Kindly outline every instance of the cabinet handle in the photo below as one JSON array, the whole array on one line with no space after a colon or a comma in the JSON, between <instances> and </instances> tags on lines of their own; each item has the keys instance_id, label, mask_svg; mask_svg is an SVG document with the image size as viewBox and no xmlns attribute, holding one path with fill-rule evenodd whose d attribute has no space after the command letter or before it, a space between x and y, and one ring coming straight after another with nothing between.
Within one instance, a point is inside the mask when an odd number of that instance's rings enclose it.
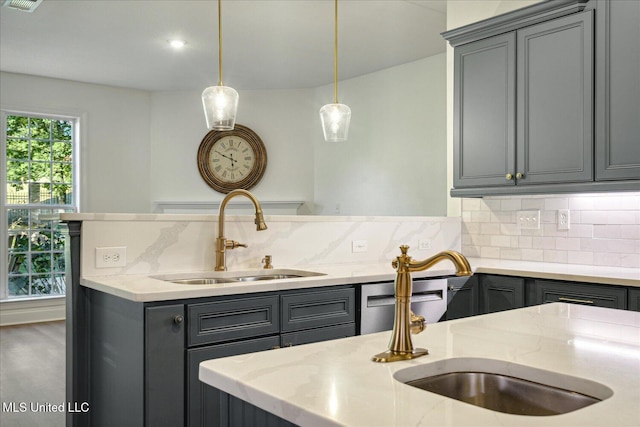
<instances>
[{"instance_id":1,"label":"cabinet handle","mask_svg":"<svg viewBox=\"0 0 640 427\"><path fill-rule=\"evenodd\" d=\"M182 315L176 315L173 320L175 324L181 324L184 320L184 316Z\"/></svg>"},{"instance_id":2,"label":"cabinet handle","mask_svg":"<svg viewBox=\"0 0 640 427\"><path fill-rule=\"evenodd\" d=\"M518 172L516 175L516 179L522 179L526 176L522 173Z\"/></svg>"},{"instance_id":3,"label":"cabinet handle","mask_svg":"<svg viewBox=\"0 0 640 427\"><path fill-rule=\"evenodd\" d=\"M559 301L569 302L587 304L594 304L594 301L590 300L577 299L565 297L559 297Z\"/></svg>"},{"instance_id":4,"label":"cabinet handle","mask_svg":"<svg viewBox=\"0 0 640 427\"><path fill-rule=\"evenodd\" d=\"M510 181L513 180L513 175L511 173L507 173L505 177L506 179L506 180Z\"/></svg>"}]
</instances>

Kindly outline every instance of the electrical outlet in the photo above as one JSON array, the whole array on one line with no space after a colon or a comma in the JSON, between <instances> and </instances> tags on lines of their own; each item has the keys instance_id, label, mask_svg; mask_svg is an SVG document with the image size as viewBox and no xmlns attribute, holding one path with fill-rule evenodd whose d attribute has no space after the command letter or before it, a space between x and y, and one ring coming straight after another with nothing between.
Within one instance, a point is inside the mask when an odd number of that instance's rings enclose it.
<instances>
[{"instance_id":1,"label":"electrical outlet","mask_svg":"<svg viewBox=\"0 0 640 427\"><path fill-rule=\"evenodd\" d=\"M570 228L570 213L569 209L559 209L557 212L557 226L558 230L569 230Z\"/></svg>"},{"instance_id":2,"label":"electrical outlet","mask_svg":"<svg viewBox=\"0 0 640 427\"><path fill-rule=\"evenodd\" d=\"M431 240L429 239L419 239L419 249L422 250L427 250L431 248Z\"/></svg>"},{"instance_id":3,"label":"electrical outlet","mask_svg":"<svg viewBox=\"0 0 640 427\"><path fill-rule=\"evenodd\" d=\"M122 267L126 266L126 247L96 247L96 268Z\"/></svg>"},{"instance_id":4,"label":"electrical outlet","mask_svg":"<svg viewBox=\"0 0 640 427\"><path fill-rule=\"evenodd\" d=\"M517 223L518 229L540 229L540 210L533 210L531 211L517 211Z\"/></svg>"},{"instance_id":5,"label":"electrical outlet","mask_svg":"<svg viewBox=\"0 0 640 427\"><path fill-rule=\"evenodd\" d=\"M353 240L352 243L352 252L355 253L363 253L368 251L368 241L366 240Z\"/></svg>"}]
</instances>

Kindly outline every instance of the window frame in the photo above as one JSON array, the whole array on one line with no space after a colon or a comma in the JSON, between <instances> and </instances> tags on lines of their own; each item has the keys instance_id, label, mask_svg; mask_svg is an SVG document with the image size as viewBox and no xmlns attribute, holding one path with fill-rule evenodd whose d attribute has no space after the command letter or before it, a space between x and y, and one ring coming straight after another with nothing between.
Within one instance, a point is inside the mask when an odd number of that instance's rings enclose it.
<instances>
[{"instance_id":1,"label":"window frame","mask_svg":"<svg viewBox=\"0 0 640 427\"><path fill-rule=\"evenodd\" d=\"M2 161L0 167L0 186L2 186L2 205L0 211L0 221L3 225L0 229L0 242L8 242L7 213L8 209L29 206L29 209L71 209L75 212L80 212L80 148L82 115L54 112L34 112L22 109L0 108L0 157ZM35 204L19 205L7 203L7 155L6 151L7 145L6 124L7 116L20 116L32 118L40 118L52 120L63 120L72 122L73 134L71 139L72 153L71 169L72 173L71 185L73 197L73 203L68 205ZM10 297L8 283L8 245L3 243L0 247L0 302L7 302L64 298L66 294L44 295L32 295L21 297ZM71 285L67 279L67 286ZM66 267L66 271L70 270Z\"/></svg>"}]
</instances>

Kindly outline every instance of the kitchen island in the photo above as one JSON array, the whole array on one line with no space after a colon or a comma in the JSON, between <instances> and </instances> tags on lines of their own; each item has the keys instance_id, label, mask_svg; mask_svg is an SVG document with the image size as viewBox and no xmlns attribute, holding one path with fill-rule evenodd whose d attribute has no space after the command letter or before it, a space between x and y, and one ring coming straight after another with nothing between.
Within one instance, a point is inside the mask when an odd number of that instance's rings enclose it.
<instances>
[{"instance_id":1,"label":"kitchen island","mask_svg":"<svg viewBox=\"0 0 640 427\"><path fill-rule=\"evenodd\" d=\"M429 325L424 333L414 336L414 346L428 348L430 355L412 360L386 364L371 362L371 356L387 348L390 331L369 335L206 361L199 366L201 381L290 422L303 426L455 426L459 425L522 426L602 426L606 425L625 426L638 425L640 415L640 313L628 311L554 303ZM613 393L600 402L566 414L539 417L507 414L488 410L412 387L397 380L396 376L406 376L407 368L428 370L428 364L454 358L486 358L548 371L595 382Z\"/></svg>"}]
</instances>

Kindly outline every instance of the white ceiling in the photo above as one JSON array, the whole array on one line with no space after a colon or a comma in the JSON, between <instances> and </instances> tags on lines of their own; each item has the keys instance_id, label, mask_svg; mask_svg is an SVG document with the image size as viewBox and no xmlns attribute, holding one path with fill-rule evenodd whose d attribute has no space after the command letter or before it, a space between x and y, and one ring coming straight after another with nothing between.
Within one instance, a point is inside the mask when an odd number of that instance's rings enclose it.
<instances>
[{"instance_id":1,"label":"white ceiling","mask_svg":"<svg viewBox=\"0 0 640 427\"><path fill-rule=\"evenodd\" d=\"M146 90L199 90L218 83L217 41L217 2L213 0L44 0L32 14L0 7L0 70L4 71ZM223 84L242 90L316 87L333 82L333 30L334 4L332 0L222 0L223 50ZM445 42L440 35L446 25L446 0L339 0L339 76L342 80L444 52ZM166 41L172 38L183 38L188 43L182 51L173 51Z\"/></svg>"}]
</instances>

